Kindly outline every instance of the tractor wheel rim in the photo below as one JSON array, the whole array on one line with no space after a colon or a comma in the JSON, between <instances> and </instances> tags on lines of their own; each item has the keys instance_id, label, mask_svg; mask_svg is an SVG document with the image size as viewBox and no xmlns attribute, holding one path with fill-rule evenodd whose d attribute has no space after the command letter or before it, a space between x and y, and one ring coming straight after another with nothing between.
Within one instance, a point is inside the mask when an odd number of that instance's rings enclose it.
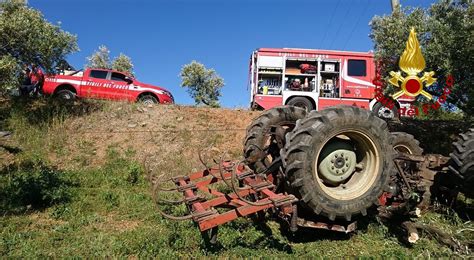
<instances>
[{"instance_id":1,"label":"tractor wheel rim","mask_svg":"<svg viewBox=\"0 0 474 260\"><path fill-rule=\"evenodd\" d=\"M399 144L394 146L393 147L393 148L396 152L410 154L414 154L412 150L407 146L405 145Z\"/></svg>"},{"instance_id":2,"label":"tractor wheel rim","mask_svg":"<svg viewBox=\"0 0 474 260\"><path fill-rule=\"evenodd\" d=\"M357 130L350 130L340 131L328 138L315 157L315 164L313 168L313 174L319 186L327 195L335 199L342 200L348 200L357 199L365 193L372 187L376 180L381 166L379 151L376 145L368 135ZM320 166L328 168L324 160L328 158L319 158L327 144L337 139L347 140L353 147L352 151L337 149L329 153L332 155L344 153L344 160L348 158L347 162L349 166L347 166L348 171L339 175L329 174L327 170L321 170ZM351 157L351 152L356 157ZM338 160L334 160L335 166ZM332 177L339 177L339 181L338 179ZM344 178L340 179L341 175Z\"/></svg>"},{"instance_id":3,"label":"tractor wheel rim","mask_svg":"<svg viewBox=\"0 0 474 260\"><path fill-rule=\"evenodd\" d=\"M394 112L390 109L386 107L381 107L378 111L378 116L382 118L386 118L390 119L394 117Z\"/></svg>"},{"instance_id":4,"label":"tractor wheel rim","mask_svg":"<svg viewBox=\"0 0 474 260\"><path fill-rule=\"evenodd\" d=\"M303 109L307 112L309 112L309 110L308 106L304 103L296 103L295 106Z\"/></svg>"}]
</instances>

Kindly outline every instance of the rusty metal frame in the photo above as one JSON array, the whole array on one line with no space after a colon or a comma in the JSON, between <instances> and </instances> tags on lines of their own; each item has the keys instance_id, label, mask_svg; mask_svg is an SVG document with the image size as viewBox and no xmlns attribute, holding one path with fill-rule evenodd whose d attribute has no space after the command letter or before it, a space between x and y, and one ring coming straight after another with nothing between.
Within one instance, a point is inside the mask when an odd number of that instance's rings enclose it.
<instances>
[{"instance_id":1,"label":"rusty metal frame","mask_svg":"<svg viewBox=\"0 0 474 260\"><path fill-rule=\"evenodd\" d=\"M234 162L223 162L219 167L209 168L203 171L193 173L188 176L181 176L171 178L177 188L171 190L181 192L185 195L183 201L187 206L191 213L192 218L197 224L202 232L234 220L240 217L246 216L271 208L277 208L283 213L289 215L292 213L293 209L292 205L298 201L293 195L283 194L278 194L273 191L274 185L263 176L254 174L247 169L242 165L238 165ZM230 181L234 170L236 179L240 181L245 187L227 194L219 191L210 187L211 184L222 183ZM241 198L250 196L248 195L253 195L257 199L251 204ZM198 195L198 191L212 198L206 199ZM216 208L228 209L223 212L216 211Z\"/></svg>"}]
</instances>

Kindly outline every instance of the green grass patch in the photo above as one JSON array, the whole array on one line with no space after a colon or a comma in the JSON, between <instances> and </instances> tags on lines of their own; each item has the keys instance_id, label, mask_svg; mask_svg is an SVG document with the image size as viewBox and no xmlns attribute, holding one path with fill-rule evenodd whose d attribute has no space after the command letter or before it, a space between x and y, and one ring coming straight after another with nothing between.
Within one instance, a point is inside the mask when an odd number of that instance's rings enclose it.
<instances>
[{"instance_id":1,"label":"green grass patch","mask_svg":"<svg viewBox=\"0 0 474 260\"><path fill-rule=\"evenodd\" d=\"M352 234L343 234L319 230L303 229L294 234L283 231L279 223L272 219L256 223L248 218L240 218L219 228L218 245L211 247L205 244L196 225L191 221L173 221L163 218L157 211L151 196L151 189L142 163L133 159L138 151L113 144L107 146L105 160L98 165L90 166L90 159L95 154L93 140L77 140L77 151L69 157L81 166L70 170L57 169L44 159L51 155L62 155L70 153L63 144L68 135L61 132L65 119L78 116L93 116L94 108L107 111L108 107L98 108L94 105L78 105L74 108L46 103L45 104L15 104L8 112L0 109L0 116L5 119L5 126L14 132L14 140L20 144L22 151L16 158L17 162L0 170L0 193L2 214L0 218L0 256L28 258L57 257L143 257L175 258L180 257L217 257L308 258L319 257L336 258L349 256L404 258L413 257L426 258L456 255L451 249L439 243L429 234L423 234L418 244L411 246L403 242L404 233L395 225L381 225L373 218L366 218L358 224L360 229ZM194 142L203 147L224 141L224 136L220 133L209 137L189 131L179 131L171 136L160 138L159 142L181 142L182 146L157 161L154 169L158 175L162 174L166 177L191 172L198 164L191 161L186 151L197 148L185 145ZM419 220L425 223L433 225L465 242L473 241L472 224L465 212L472 212L472 201L467 200L462 203L462 214L446 209L428 213ZM117 110L121 117L128 118L135 107L124 104L122 109ZM186 214L185 208L172 209L164 206L165 211L178 215ZM210 119L204 112L198 115L201 121ZM233 157L240 155L240 149L228 152ZM174 124L163 128L175 129ZM166 197L175 199L180 195Z\"/></svg>"}]
</instances>

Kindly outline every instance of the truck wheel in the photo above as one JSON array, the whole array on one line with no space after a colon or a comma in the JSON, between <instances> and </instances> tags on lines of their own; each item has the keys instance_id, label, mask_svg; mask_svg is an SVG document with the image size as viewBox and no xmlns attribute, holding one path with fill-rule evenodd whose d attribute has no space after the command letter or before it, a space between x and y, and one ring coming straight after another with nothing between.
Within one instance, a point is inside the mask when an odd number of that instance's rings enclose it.
<instances>
[{"instance_id":1,"label":"truck wheel","mask_svg":"<svg viewBox=\"0 0 474 260\"><path fill-rule=\"evenodd\" d=\"M384 119L388 119L390 120L394 119L398 117L398 108L395 106L391 109L378 102L378 103L375 104L372 110L375 115L380 118Z\"/></svg>"},{"instance_id":2,"label":"truck wheel","mask_svg":"<svg viewBox=\"0 0 474 260\"><path fill-rule=\"evenodd\" d=\"M423 150L420 146L420 142L414 138L414 136L410 134L403 132L391 132L390 135L390 143L392 144L393 148L396 152L402 153L406 153L412 155L421 155L423 154Z\"/></svg>"},{"instance_id":3,"label":"truck wheel","mask_svg":"<svg viewBox=\"0 0 474 260\"><path fill-rule=\"evenodd\" d=\"M139 102L143 103L145 105L157 104L159 103L157 99L154 96L150 95L144 95L139 98Z\"/></svg>"},{"instance_id":4,"label":"truck wheel","mask_svg":"<svg viewBox=\"0 0 474 260\"><path fill-rule=\"evenodd\" d=\"M305 110L297 107L285 106L284 106L271 109L264 112L253 121L251 125L247 129L247 134L244 140L244 156L248 163L250 168L258 172L265 170L275 158L280 156L280 150L285 146L285 135L295 127L297 120L304 118L306 114Z\"/></svg>"},{"instance_id":5,"label":"truck wheel","mask_svg":"<svg viewBox=\"0 0 474 260\"><path fill-rule=\"evenodd\" d=\"M294 106L302 108L308 111L314 110L315 108L312 103L308 98L302 97L293 97L289 102L288 100L287 105L292 106Z\"/></svg>"},{"instance_id":6,"label":"truck wheel","mask_svg":"<svg viewBox=\"0 0 474 260\"><path fill-rule=\"evenodd\" d=\"M453 146L454 150L450 155L451 159L449 169L454 173L461 179L460 183L461 187L461 191L467 196L474 199L474 193L473 189L474 185L474 128L471 128L468 132L459 135L457 141L453 142Z\"/></svg>"},{"instance_id":7,"label":"truck wheel","mask_svg":"<svg viewBox=\"0 0 474 260\"><path fill-rule=\"evenodd\" d=\"M304 207L308 208L317 214L325 215L331 220L342 217L349 221L356 214L366 215L368 208L377 203L382 192L387 190L389 178L394 168L393 162L394 151L389 141L389 135L387 124L382 120L372 115L369 111L351 106L339 106L326 109L320 112L313 111L306 117L299 121L295 129L286 136L287 142L285 148L282 152L286 176L288 176L292 191L300 200Z\"/></svg>"},{"instance_id":8,"label":"truck wheel","mask_svg":"<svg viewBox=\"0 0 474 260\"><path fill-rule=\"evenodd\" d=\"M76 98L76 94L70 90L66 89L62 89L64 90L61 90L56 93L56 97L61 100L67 102L71 102L75 100Z\"/></svg>"}]
</instances>

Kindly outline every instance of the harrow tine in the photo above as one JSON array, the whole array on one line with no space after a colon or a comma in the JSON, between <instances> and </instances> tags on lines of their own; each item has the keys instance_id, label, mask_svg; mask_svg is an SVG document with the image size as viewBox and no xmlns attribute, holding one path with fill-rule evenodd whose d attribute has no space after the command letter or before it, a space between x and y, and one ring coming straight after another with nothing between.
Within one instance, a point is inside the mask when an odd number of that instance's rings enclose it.
<instances>
[{"instance_id":1,"label":"harrow tine","mask_svg":"<svg viewBox=\"0 0 474 260\"><path fill-rule=\"evenodd\" d=\"M202 157L202 151L198 151L198 156L199 160L203 166L204 166L206 170L209 170L210 168L206 163Z\"/></svg>"},{"instance_id":2,"label":"harrow tine","mask_svg":"<svg viewBox=\"0 0 474 260\"><path fill-rule=\"evenodd\" d=\"M157 187L157 190L166 192L177 191L178 189L177 187L173 188L167 188Z\"/></svg>"},{"instance_id":3,"label":"harrow tine","mask_svg":"<svg viewBox=\"0 0 474 260\"><path fill-rule=\"evenodd\" d=\"M157 211L164 217L173 220L181 221L193 219L193 215L191 214L186 215L182 216L174 216L166 213L159 208L157 203Z\"/></svg>"},{"instance_id":4,"label":"harrow tine","mask_svg":"<svg viewBox=\"0 0 474 260\"><path fill-rule=\"evenodd\" d=\"M176 204L191 203L198 200L203 200L204 198L200 196L196 196L194 197L188 198L176 200L170 200L162 198L158 198L158 200L164 203L171 204Z\"/></svg>"},{"instance_id":5,"label":"harrow tine","mask_svg":"<svg viewBox=\"0 0 474 260\"><path fill-rule=\"evenodd\" d=\"M193 215L191 214L186 215L182 216L174 216L164 212L164 211L160 209L160 207L159 206L163 203L159 203L164 199L160 199L158 196L157 192L154 192L153 195L153 201L155 202L156 208L156 209L160 215L161 214L164 217L173 220L181 221L184 220L189 220L193 218Z\"/></svg>"},{"instance_id":6,"label":"harrow tine","mask_svg":"<svg viewBox=\"0 0 474 260\"><path fill-rule=\"evenodd\" d=\"M158 201L163 202L161 203L172 204L176 205L184 203L185 201L184 199L174 200L170 200L162 198L158 198Z\"/></svg>"},{"instance_id":7,"label":"harrow tine","mask_svg":"<svg viewBox=\"0 0 474 260\"><path fill-rule=\"evenodd\" d=\"M239 188L236 188L234 183L236 178L236 171L239 166L240 165L246 161L242 160L235 164L232 170L231 181L231 187L233 191L237 196L239 199L248 204L254 206L265 206L272 203L269 199L268 201L262 203L254 202L252 202L244 198L239 194L238 189Z\"/></svg>"}]
</instances>

